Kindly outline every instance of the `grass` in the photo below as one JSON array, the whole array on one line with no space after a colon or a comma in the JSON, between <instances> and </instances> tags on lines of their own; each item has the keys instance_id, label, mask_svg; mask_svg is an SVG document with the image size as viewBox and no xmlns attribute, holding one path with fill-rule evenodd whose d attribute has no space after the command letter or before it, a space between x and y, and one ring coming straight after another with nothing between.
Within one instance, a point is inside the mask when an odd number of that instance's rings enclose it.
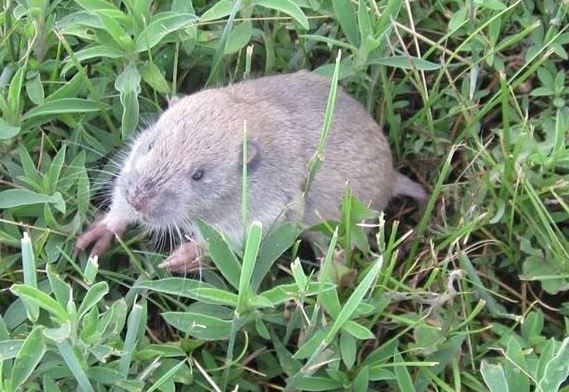
<instances>
[{"instance_id":1,"label":"grass","mask_svg":"<svg viewBox=\"0 0 569 392\"><path fill-rule=\"evenodd\" d=\"M547 0L531 2L494 0L429 2L316 0L205 1L5 0L0 11L0 208L0 391L55 391L292 390L411 391L568 391L569 357L569 183L567 51L569 35L566 1ZM117 154L146 120L156 118L169 96L259 75L293 71L305 67L330 76L337 70L341 84L365 105L388 135L398 167L424 184L432 195L422 216L411 215L412 204L399 199L379 218L347 194L325 258L319 266L303 258L294 225L280 226L261 242L258 225L251 225L244 250L234 250L214 227L197 222L210 248L211 265L198 276L171 276L155 267L165 256L134 230L98 261L72 255L74 238L105 204L105 186L113 176ZM358 222L371 214L376 217L376 233L370 247ZM343 53L336 68L338 49Z\"/></svg>"}]
</instances>

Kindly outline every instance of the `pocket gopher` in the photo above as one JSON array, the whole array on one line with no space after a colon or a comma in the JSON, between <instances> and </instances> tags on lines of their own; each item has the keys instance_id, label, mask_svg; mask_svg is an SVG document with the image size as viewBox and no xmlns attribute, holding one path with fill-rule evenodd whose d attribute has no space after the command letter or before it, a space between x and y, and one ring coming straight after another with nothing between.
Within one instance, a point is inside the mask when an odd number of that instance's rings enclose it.
<instances>
[{"instance_id":1,"label":"pocket gopher","mask_svg":"<svg viewBox=\"0 0 569 392\"><path fill-rule=\"evenodd\" d=\"M358 199L381 211L393 196L407 195L422 203L428 198L421 186L394 170L390 148L380 127L360 103L338 88L334 113L322 164L305 196L300 197L305 185L308 163L315 153L322 131L325 111L331 83L328 79L303 70L295 73L258 78L220 88L206 89L194 94L173 100L157 122L137 135L114 185L111 209L78 238L75 249L79 251L93 244L91 255L98 255L108 247L115 234L120 236L130 224L138 223L157 231L168 231L182 235L193 234L196 241L185 242L160 265L175 270L190 269L195 263L202 243L193 223L197 217L218 228L236 245L241 245L243 234L241 217L242 151L244 126L247 131L247 165L249 181L249 221L260 221L265 229L277 221L295 219L298 212L302 226L309 227L322 221L339 218L339 207L347 184Z\"/></svg>"}]
</instances>

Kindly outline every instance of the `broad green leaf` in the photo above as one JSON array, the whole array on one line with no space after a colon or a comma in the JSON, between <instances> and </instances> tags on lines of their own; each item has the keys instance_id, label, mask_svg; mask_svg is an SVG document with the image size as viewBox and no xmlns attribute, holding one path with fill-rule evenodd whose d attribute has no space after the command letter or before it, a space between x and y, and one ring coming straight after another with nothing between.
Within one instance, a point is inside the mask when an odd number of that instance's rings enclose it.
<instances>
[{"instance_id":1,"label":"broad green leaf","mask_svg":"<svg viewBox=\"0 0 569 392\"><path fill-rule=\"evenodd\" d=\"M353 382L353 391L356 392L367 392L369 389L369 383L370 379L369 374L369 368L365 365L358 373L356 377Z\"/></svg>"},{"instance_id":2,"label":"broad green leaf","mask_svg":"<svg viewBox=\"0 0 569 392\"><path fill-rule=\"evenodd\" d=\"M413 392L415 391L411 377L408 369L403 360L401 355L396 348L394 356L394 371L398 386L400 391Z\"/></svg>"},{"instance_id":3,"label":"broad green leaf","mask_svg":"<svg viewBox=\"0 0 569 392\"><path fill-rule=\"evenodd\" d=\"M306 30L308 30L309 26L308 20L303 12L297 4L290 0L259 0L256 4L266 8L273 9L284 13L290 16L297 22Z\"/></svg>"},{"instance_id":4,"label":"broad green leaf","mask_svg":"<svg viewBox=\"0 0 569 392\"><path fill-rule=\"evenodd\" d=\"M451 32L455 31L463 25L467 19L467 13L468 9L466 7L462 7L456 11L452 16L449 21L448 26L448 31Z\"/></svg>"},{"instance_id":5,"label":"broad green leaf","mask_svg":"<svg viewBox=\"0 0 569 392\"><path fill-rule=\"evenodd\" d=\"M28 335L21 346L16 355L12 369L11 378L11 384L14 389L18 388L26 381L42 358L46 350L46 345L42 337L42 326L37 326Z\"/></svg>"},{"instance_id":6,"label":"broad green leaf","mask_svg":"<svg viewBox=\"0 0 569 392\"><path fill-rule=\"evenodd\" d=\"M94 283L99 269L98 258L91 255L88 259L83 272L83 276L84 280L88 285L92 285Z\"/></svg>"},{"instance_id":7,"label":"broad green leaf","mask_svg":"<svg viewBox=\"0 0 569 392\"><path fill-rule=\"evenodd\" d=\"M90 287L88 291L85 295L81 304L78 311L79 318L82 318L90 309L98 304L109 291L109 287L106 282L102 281L97 283Z\"/></svg>"},{"instance_id":8,"label":"broad green leaf","mask_svg":"<svg viewBox=\"0 0 569 392\"><path fill-rule=\"evenodd\" d=\"M488 387L491 392L509 392L509 388L508 385L503 368L501 364L491 364L486 360L482 360L480 372L481 370L482 377L485 383Z\"/></svg>"},{"instance_id":9,"label":"broad green leaf","mask_svg":"<svg viewBox=\"0 0 569 392\"><path fill-rule=\"evenodd\" d=\"M48 188L53 193L58 186L60 182L60 176L63 166L67 149L64 144L59 150L53 160L47 173L45 177L45 181Z\"/></svg>"},{"instance_id":10,"label":"broad green leaf","mask_svg":"<svg viewBox=\"0 0 569 392\"><path fill-rule=\"evenodd\" d=\"M562 291L565 291L569 289L569 282L565 276L561 274L556 264L552 263L540 257L530 255L523 261L523 271L522 280L540 280L543 289L550 294L554 295Z\"/></svg>"},{"instance_id":11,"label":"broad green leaf","mask_svg":"<svg viewBox=\"0 0 569 392\"><path fill-rule=\"evenodd\" d=\"M362 361L362 365L366 365L370 367L370 370L375 366L383 364L393 358L393 353L400 343L398 339L391 339L384 343L374 350Z\"/></svg>"},{"instance_id":12,"label":"broad green leaf","mask_svg":"<svg viewBox=\"0 0 569 392\"><path fill-rule=\"evenodd\" d=\"M199 18L200 22L205 22L223 18L229 15L231 11L233 4L233 0L222 0L215 2L213 6L209 9Z\"/></svg>"},{"instance_id":13,"label":"broad green leaf","mask_svg":"<svg viewBox=\"0 0 569 392\"><path fill-rule=\"evenodd\" d=\"M181 29L197 21L197 17L193 14L185 13L163 12L155 16L150 24L145 28L137 39L135 45L135 52L140 52L149 50L158 44L168 34Z\"/></svg>"},{"instance_id":14,"label":"broad green leaf","mask_svg":"<svg viewBox=\"0 0 569 392\"><path fill-rule=\"evenodd\" d=\"M46 98L46 101L55 101L59 99L68 98L73 98L80 94L80 92L84 85L83 75L78 73L70 79L72 80L67 81L60 87L54 92ZM104 105L100 107L104 109Z\"/></svg>"},{"instance_id":15,"label":"broad green leaf","mask_svg":"<svg viewBox=\"0 0 569 392\"><path fill-rule=\"evenodd\" d=\"M90 184L86 169L84 167L78 175L76 183L76 201L79 212L85 214L88 210L90 206L89 202L91 197L90 188Z\"/></svg>"},{"instance_id":16,"label":"broad green leaf","mask_svg":"<svg viewBox=\"0 0 569 392\"><path fill-rule=\"evenodd\" d=\"M166 312L161 314L164 319L171 325L182 332L187 333L198 339L213 341L228 338L231 330L232 321L219 319L219 318L198 313L188 312Z\"/></svg>"},{"instance_id":17,"label":"broad green leaf","mask_svg":"<svg viewBox=\"0 0 569 392\"><path fill-rule=\"evenodd\" d=\"M388 0L387 6L383 10L379 19L374 25L374 29L376 34L374 38L381 39L390 29L393 24L393 20L398 20L398 16L403 3L402 1L398 0Z\"/></svg>"},{"instance_id":18,"label":"broad green leaf","mask_svg":"<svg viewBox=\"0 0 569 392\"><path fill-rule=\"evenodd\" d=\"M322 328L315 331L313 335L306 341L302 345L293 356L294 359L301 359L310 358L324 343L324 339L329 332L330 328Z\"/></svg>"},{"instance_id":19,"label":"broad green leaf","mask_svg":"<svg viewBox=\"0 0 569 392\"><path fill-rule=\"evenodd\" d=\"M358 5L357 18L360 37L360 42L365 43L367 39L373 37L372 20L370 16L370 12L374 12L367 8L368 7L365 1L360 1Z\"/></svg>"},{"instance_id":20,"label":"broad green leaf","mask_svg":"<svg viewBox=\"0 0 569 392\"><path fill-rule=\"evenodd\" d=\"M305 290L308 285L308 278L304 272L299 258L298 258L293 261L290 268L294 279L294 280L296 284L300 290Z\"/></svg>"},{"instance_id":21,"label":"broad green leaf","mask_svg":"<svg viewBox=\"0 0 569 392\"><path fill-rule=\"evenodd\" d=\"M75 0L75 2L88 11L93 12L91 11L97 10L112 9L116 10L117 8L113 3L105 0Z\"/></svg>"},{"instance_id":22,"label":"broad green leaf","mask_svg":"<svg viewBox=\"0 0 569 392\"><path fill-rule=\"evenodd\" d=\"M299 234L299 231L295 224L281 224L273 230L270 231L263 241L261 245L252 278L252 288L256 291L263 279L269 271L274 262L288 249L292 246Z\"/></svg>"},{"instance_id":23,"label":"broad green leaf","mask_svg":"<svg viewBox=\"0 0 569 392\"><path fill-rule=\"evenodd\" d=\"M352 3L353 2L342 0L332 0L334 15L338 21L350 43L356 46L359 45L360 40L358 30L356 15L356 11Z\"/></svg>"},{"instance_id":24,"label":"broad green leaf","mask_svg":"<svg viewBox=\"0 0 569 392\"><path fill-rule=\"evenodd\" d=\"M22 346L25 340L19 339L14 340L8 340L0 341L0 363L6 360L15 358L17 354Z\"/></svg>"},{"instance_id":25,"label":"broad green leaf","mask_svg":"<svg viewBox=\"0 0 569 392\"><path fill-rule=\"evenodd\" d=\"M530 383L529 378L521 375L521 369L528 369L526 358L528 354L522 347L518 338L512 337L508 342L505 355L507 356L508 360L514 363L507 363L504 369L510 390L517 392L530 392Z\"/></svg>"},{"instance_id":26,"label":"broad green leaf","mask_svg":"<svg viewBox=\"0 0 569 392\"><path fill-rule=\"evenodd\" d=\"M466 337L462 334L457 334L438 346L438 350L434 352L425 359L434 361L438 364L429 367L429 373L420 370L414 381L414 385L417 390L425 390L426 387L432 383L432 374L438 374L443 371L448 366L455 361L461 350Z\"/></svg>"},{"instance_id":27,"label":"broad green leaf","mask_svg":"<svg viewBox=\"0 0 569 392\"><path fill-rule=\"evenodd\" d=\"M343 361L347 369L351 369L354 364L356 359L357 349L357 341L349 334L344 332L340 334L340 350Z\"/></svg>"},{"instance_id":28,"label":"broad green leaf","mask_svg":"<svg viewBox=\"0 0 569 392\"><path fill-rule=\"evenodd\" d=\"M61 18L57 23L58 28L63 32L67 34L74 34L81 35L86 33L86 28L103 29L103 25L100 19L97 15L92 12L86 11L77 11L79 12L72 13Z\"/></svg>"},{"instance_id":29,"label":"broad green leaf","mask_svg":"<svg viewBox=\"0 0 569 392\"><path fill-rule=\"evenodd\" d=\"M553 339L549 339L546 343L541 345L540 349L541 349L540 357L535 370L535 375L538 381L542 379L544 376L547 366L551 361L553 359L556 348L558 342Z\"/></svg>"},{"instance_id":30,"label":"broad green leaf","mask_svg":"<svg viewBox=\"0 0 569 392\"><path fill-rule=\"evenodd\" d=\"M213 288L215 287L203 281L186 278L180 278L174 277L172 278L168 278L151 281L150 280L137 282L135 285L136 288L145 289L168 294L195 299L196 291L199 293L199 289L209 288Z\"/></svg>"},{"instance_id":31,"label":"broad green leaf","mask_svg":"<svg viewBox=\"0 0 569 392\"><path fill-rule=\"evenodd\" d=\"M109 35L116 43L118 47L127 52L131 52L133 47L133 42L132 38L123 28L118 21L119 18L116 18L116 12L106 12L106 10L97 10L96 12L103 25L104 29Z\"/></svg>"},{"instance_id":32,"label":"broad green leaf","mask_svg":"<svg viewBox=\"0 0 569 392\"><path fill-rule=\"evenodd\" d=\"M93 307L87 312L86 312L85 316L81 318L81 326L80 339L89 344L95 343L101 337L97 329L99 318L99 312L97 307Z\"/></svg>"},{"instance_id":33,"label":"broad green leaf","mask_svg":"<svg viewBox=\"0 0 569 392\"><path fill-rule=\"evenodd\" d=\"M226 44L224 54L232 54L237 52L248 44L251 38L253 31L252 23L249 21L243 21L238 24L237 23L229 34Z\"/></svg>"},{"instance_id":34,"label":"broad green leaf","mask_svg":"<svg viewBox=\"0 0 569 392\"><path fill-rule=\"evenodd\" d=\"M234 288L239 289L239 279L241 271L241 266L237 258L229 245L222 235L214 228L203 221L198 219L196 222L198 229L208 245L208 249L212 260L220 272Z\"/></svg>"},{"instance_id":35,"label":"broad green leaf","mask_svg":"<svg viewBox=\"0 0 569 392\"><path fill-rule=\"evenodd\" d=\"M97 46L88 47L84 49L78 51L74 53L75 58L80 62L81 62L95 58L109 58L114 59L128 56L127 53L117 48L109 46L101 45L95 45ZM64 76L68 71L75 66L74 62L69 59L67 59L63 68L61 72Z\"/></svg>"},{"instance_id":36,"label":"broad green leaf","mask_svg":"<svg viewBox=\"0 0 569 392\"><path fill-rule=\"evenodd\" d=\"M138 125L139 117L139 108L138 95L141 90L140 84L141 78L139 73L135 65L129 64L118 76L115 82L115 88L120 94L120 101L123 109L121 123L122 139L125 140L132 134Z\"/></svg>"},{"instance_id":37,"label":"broad green leaf","mask_svg":"<svg viewBox=\"0 0 569 392\"><path fill-rule=\"evenodd\" d=\"M238 303L238 298L236 294L223 290L215 288L209 288L201 287L190 291L189 296L194 299L201 302L211 304L218 304L227 305L232 307L236 307Z\"/></svg>"},{"instance_id":38,"label":"broad green leaf","mask_svg":"<svg viewBox=\"0 0 569 392\"><path fill-rule=\"evenodd\" d=\"M318 298L319 302L323 307L328 315L330 315L333 319L337 318L340 313L342 308L337 290L330 290L326 292L323 291L321 296L320 294ZM321 282L323 278L322 276Z\"/></svg>"},{"instance_id":39,"label":"broad green leaf","mask_svg":"<svg viewBox=\"0 0 569 392\"><path fill-rule=\"evenodd\" d=\"M52 204L56 204L59 210L61 207L60 203L63 201L59 193L55 193L51 196L46 195L34 192L24 189L8 189L0 192L0 209L4 209L18 207L28 205L51 203Z\"/></svg>"},{"instance_id":40,"label":"broad green leaf","mask_svg":"<svg viewBox=\"0 0 569 392\"><path fill-rule=\"evenodd\" d=\"M8 90L7 105L8 105L9 113L4 113L4 116L8 117L9 122L15 123L16 119L18 119L23 106L21 100L21 94L26 67L24 66L17 70L10 83Z\"/></svg>"},{"instance_id":41,"label":"broad green leaf","mask_svg":"<svg viewBox=\"0 0 569 392\"><path fill-rule=\"evenodd\" d=\"M126 322L127 317L127 313L128 307L124 298L120 298L122 299L116 301L111 305L110 309L105 312L101 318L98 324L98 331L102 334L114 334L121 333L123 329Z\"/></svg>"},{"instance_id":42,"label":"broad green leaf","mask_svg":"<svg viewBox=\"0 0 569 392\"><path fill-rule=\"evenodd\" d=\"M377 366L373 367L369 367L369 380L374 381L391 380L395 380L396 378L395 374L394 373L382 366Z\"/></svg>"},{"instance_id":43,"label":"broad green leaf","mask_svg":"<svg viewBox=\"0 0 569 392\"><path fill-rule=\"evenodd\" d=\"M569 376L569 336L563 340L551 359L545 363L544 369L542 377L538 381L538 385L542 391L555 391L559 390L560 386L566 381Z\"/></svg>"},{"instance_id":44,"label":"broad green leaf","mask_svg":"<svg viewBox=\"0 0 569 392\"><path fill-rule=\"evenodd\" d=\"M333 284L329 282L322 284L316 282L310 282L305 291L301 291L295 283L289 284L279 285L260 294L262 296L276 306L285 302L303 297L311 296L319 294L321 292L325 293L333 290L337 287Z\"/></svg>"},{"instance_id":45,"label":"broad green leaf","mask_svg":"<svg viewBox=\"0 0 569 392\"><path fill-rule=\"evenodd\" d=\"M501 11L507 8L506 5L499 0L474 0L474 4L476 4L494 11Z\"/></svg>"},{"instance_id":46,"label":"broad green leaf","mask_svg":"<svg viewBox=\"0 0 569 392\"><path fill-rule=\"evenodd\" d=\"M169 85L159 68L154 62L148 62L140 67L140 72L142 79L158 92L164 94L168 94L171 90Z\"/></svg>"},{"instance_id":47,"label":"broad green leaf","mask_svg":"<svg viewBox=\"0 0 569 392\"><path fill-rule=\"evenodd\" d=\"M148 392L152 392L158 389L159 388L163 389L161 388L168 382L170 382L172 386L173 384L172 380L175 374L181 367L185 365L185 361L179 361L177 364L169 369L159 378L155 381L154 381L152 386L146 391Z\"/></svg>"},{"instance_id":48,"label":"broad green leaf","mask_svg":"<svg viewBox=\"0 0 569 392\"><path fill-rule=\"evenodd\" d=\"M50 340L56 343L60 343L71 337L71 326L69 320L60 326L55 328L47 328L43 330L43 335Z\"/></svg>"},{"instance_id":49,"label":"broad green leaf","mask_svg":"<svg viewBox=\"0 0 569 392\"><path fill-rule=\"evenodd\" d=\"M6 121L2 118L0 118L0 140L6 140L18 135L21 130L22 129L18 126L13 126L11 125Z\"/></svg>"},{"instance_id":50,"label":"broad green leaf","mask_svg":"<svg viewBox=\"0 0 569 392\"><path fill-rule=\"evenodd\" d=\"M359 324L352 320L348 320L343 326L342 329L347 332L354 337L361 340L370 339L375 338L375 335L367 328Z\"/></svg>"},{"instance_id":51,"label":"broad green leaf","mask_svg":"<svg viewBox=\"0 0 569 392\"><path fill-rule=\"evenodd\" d=\"M254 323L255 321L255 329L258 334L263 338L266 340L270 340L271 338L268 329L263 321L259 318L255 318Z\"/></svg>"},{"instance_id":52,"label":"broad green leaf","mask_svg":"<svg viewBox=\"0 0 569 392\"><path fill-rule=\"evenodd\" d=\"M10 340L10 333L2 315L0 315L0 342L6 340ZM2 361L0 358L0 362Z\"/></svg>"},{"instance_id":53,"label":"broad green leaf","mask_svg":"<svg viewBox=\"0 0 569 392\"><path fill-rule=\"evenodd\" d=\"M56 382L50 375L44 374L42 378L42 384L41 388L42 392L62 392L60 388L58 386Z\"/></svg>"},{"instance_id":54,"label":"broad green leaf","mask_svg":"<svg viewBox=\"0 0 569 392\"><path fill-rule=\"evenodd\" d=\"M58 302L45 293L35 288L26 285L18 284L13 284L10 289L14 294L27 301L36 303L36 304L56 317L59 322L64 322L67 318L67 312Z\"/></svg>"},{"instance_id":55,"label":"broad green leaf","mask_svg":"<svg viewBox=\"0 0 569 392\"><path fill-rule=\"evenodd\" d=\"M97 103L88 99L74 98L62 98L60 99L46 101L40 105L33 108L24 114L23 118L26 120L41 116L52 116L66 113L70 113L74 114L79 113L96 112L101 110L101 106Z\"/></svg>"},{"instance_id":56,"label":"broad green leaf","mask_svg":"<svg viewBox=\"0 0 569 392\"><path fill-rule=\"evenodd\" d=\"M280 366L282 370L287 376L291 376L299 372L302 367L301 362L293 358L293 356L282 343L279 337L272 333L271 338L272 344L275 350Z\"/></svg>"},{"instance_id":57,"label":"broad green leaf","mask_svg":"<svg viewBox=\"0 0 569 392\"><path fill-rule=\"evenodd\" d=\"M98 382L104 385L113 385L118 386L121 381L124 381L124 377L118 370L108 367L104 367L92 366L87 369L86 373L89 379L95 382ZM142 391L142 387L138 389L131 389L128 391Z\"/></svg>"},{"instance_id":58,"label":"broad green leaf","mask_svg":"<svg viewBox=\"0 0 569 392\"><path fill-rule=\"evenodd\" d=\"M147 21L151 20L152 17L151 14L154 10L152 7L152 0L123 0L123 2L127 7L128 12L127 13L133 20L133 26L134 36L139 36L141 32L144 28Z\"/></svg>"},{"instance_id":59,"label":"broad green leaf","mask_svg":"<svg viewBox=\"0 0 569 392\"><path fill-rule=\"evenodd\" d=\"M529 312L521 324L521 336L531 343L534 343L536 339L540 339L544 326L544 315L542 311L538 309L539 310Z\"/></svg>"},{"instance_id":60,"label":"broad green leaf","mask_svg":"<svg viewBox=\"0 0 569 392\"><path fill-rule=\"evenodd\" d=\"M476 270L467 255L461 254L459 257L461 268L467 273L468 277L473 283L478 295L481 299L485 301L486 305L489 309L494 315L500 314L503 315L507 314L505 307L494 298L488 291L485 287Z\"/></svg>"},{"instance_id":61,"label":"broad green leaf","mask_svg":"<svg viewBox=\"0 0 569 392\"><path fill-rule=\"evenodd\" d=\"M28 79L25 86L27 95L34 104L38 105L42 103L45 99L45 95L39 72L35 72L35 74L32 78Z\"/></svg>"},{"instance_id":62,"label":"broad green leaf","mask_svg":"<svg viewBox=\"0 0 569 392\"><path fill-rule=\"evenodd\" d=\"M172 6L171 8L173 12L182 13L195 13L192 1L184 0L173 0L172 2Z\"/></svg>"},{"instance_id":63,"label":"broad green leaf","mask_svg":"<svg viewBox=\"0 0 569 392\"><path fill-rule=\"evenodd\" d=\"M157 357L183 357L187 355L181 348L176 345L170 344L149 344L151 345L146 345L138 350L136 354L137 359L145 360L149 360L153 359Z\"/></svg>"}]
</instances>

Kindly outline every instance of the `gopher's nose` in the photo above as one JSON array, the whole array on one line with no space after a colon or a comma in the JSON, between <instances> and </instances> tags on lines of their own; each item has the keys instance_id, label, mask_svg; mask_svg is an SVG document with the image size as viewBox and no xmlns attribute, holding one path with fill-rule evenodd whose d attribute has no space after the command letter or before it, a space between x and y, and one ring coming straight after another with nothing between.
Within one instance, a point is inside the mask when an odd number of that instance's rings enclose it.
<instances>
[{"instance_id":1,"label":"gopher's nose","mask_svg":"<svg viewBox=\"0 0 569 392\"><path fill-rule=\"evenodd\" d=\"M126 198L127 202L137 211L146 213L148 208L149 197L147 193L142 192L137 188L133 189L129 189L127 193Z\"/></svg>"}]
</instances>

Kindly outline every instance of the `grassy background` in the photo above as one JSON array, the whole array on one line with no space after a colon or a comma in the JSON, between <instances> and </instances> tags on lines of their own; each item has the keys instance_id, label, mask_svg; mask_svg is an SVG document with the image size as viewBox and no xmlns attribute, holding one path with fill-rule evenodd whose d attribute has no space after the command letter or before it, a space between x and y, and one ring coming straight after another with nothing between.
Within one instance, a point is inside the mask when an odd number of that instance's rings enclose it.
<instances>
[{"instance_id":1,"label":"grassy background","mask_svg":"<svg viewBox=\"0 0 569 392\"><path fill-rule=\"evenodd\" d=\"M566 3L560 1L442 0L438 1L256 0L231 1L151 0L4 0L0 15L0 209L0 390L103 391L245 390L544 391L569 390L563 383L569 372L569 244L568 55L569 32ZM167 96L255 76L309 68L332 76L338 49L343 54L338 68L340 83L365 105L387 132L398 166L427 187L432 195L424 215L416 221L408 212L411 203L395 202L385 220L380 219L376 244L369 250L355 221L369 212L348 197L342 207L343 217L322 267L295 262L298 245L295 230L285 225L260 244L258 227L252 226L244 252L231 250L216 230L203 224L210 237L211 261L200 277L171 277L155 267L164 255L134 230L97 263L71 254L74 238L103 205L120 151L135 131L159 114Z\"/></svg>"}]
</instances>

